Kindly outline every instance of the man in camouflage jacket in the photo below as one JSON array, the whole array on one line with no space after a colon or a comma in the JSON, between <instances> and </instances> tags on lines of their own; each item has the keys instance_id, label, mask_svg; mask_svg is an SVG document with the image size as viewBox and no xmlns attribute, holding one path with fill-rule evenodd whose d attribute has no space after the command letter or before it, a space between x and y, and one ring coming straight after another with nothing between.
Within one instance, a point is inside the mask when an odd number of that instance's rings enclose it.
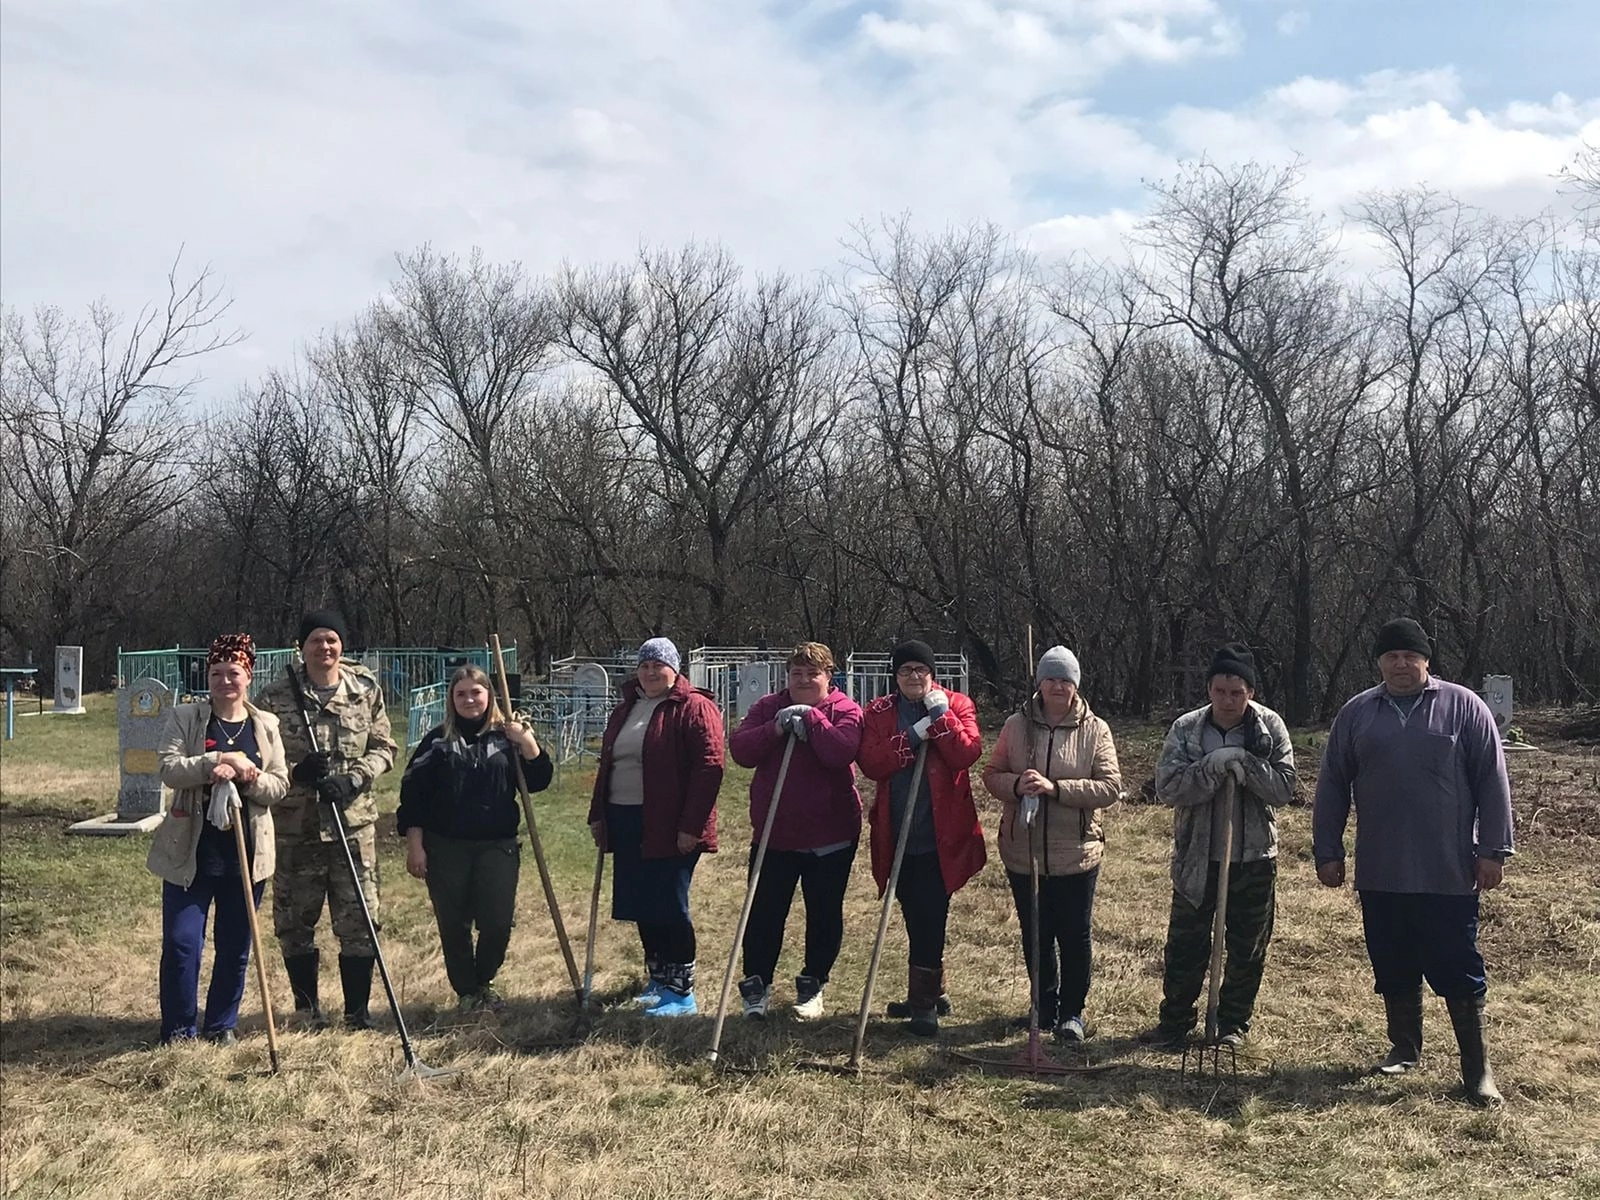
<instances>
[{"instance_id":1,"label":"man in camouflage jacket","mask_svg":"<svg viewBox=\"0 0 1600 1200\"><path fill-rule=\"evenodd\" d=\"M1157 1025L1140 1036L1144 1043L1174 1048L1181 1046L1197 1022L1197 1004L1210 956L1222 850L1231 815L1221 802L1229 775L1236 781L1238 824L1234 827L1226 917L1226 964L1219 992L1218 1035L1231 1045L1241 1045L1249 1028L1274 922L1277 842L1274 808L1292 800L1296 776L1292 745L1282 717L1254 700L1256 669L1251 650L1237 642L1218 650L1207 671L1209 703L1178 718L1168 732L1156 769L1157 798L1174 807L1173 892L1164 960L1163 998Z\"/></svg>"},{"instance_id":2,"label":"man in camouflage jacket","mask_svg":"<svg viewBox=\"0 0 1600 1200\"><path fill-rule=\"evenodd\" d=\"M331 806L339 806L360 873L360 884L375 922L380 908L374 824L379 814L372 788L377 776L390 769L397 753L378 680L367 668L342 661L345 633L343 618L333 611L314 611L302 618L298 639L304 664L293 679L279 675L262 693L257 703L278 716L291 776L290 791L275 811L277 866L274 878L274 922L296 1006L316 1027L322 1024L318 995L319 953L314 936L325 900L340 948L339 961L346 1024L352 1028L370 1028L368 1005L376 951L343 849L337 845ZM316 736L313 745L303 695Z\"/></svg>"}]
</instances>

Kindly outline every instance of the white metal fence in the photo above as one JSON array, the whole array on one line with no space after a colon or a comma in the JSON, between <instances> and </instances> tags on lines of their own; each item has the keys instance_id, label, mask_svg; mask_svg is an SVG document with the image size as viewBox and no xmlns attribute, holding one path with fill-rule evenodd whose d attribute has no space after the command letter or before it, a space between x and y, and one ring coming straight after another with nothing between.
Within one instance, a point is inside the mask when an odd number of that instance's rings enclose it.
<instances>
[{"instance_id":1,"label":"white metal fence","mask_svg":"<svg viewBox=\"0 0 1600 1200\"><path fill-rule=\"evenodd\" d=\"M877 697L891 693L895 687L890 654L851 654L846 659L846 692L851 698L864 707ZM967 657L963 654L953 655L935 655L934 671L936 680L964 694L969 694L969 674Z\"/></svg>"}]
</instances>

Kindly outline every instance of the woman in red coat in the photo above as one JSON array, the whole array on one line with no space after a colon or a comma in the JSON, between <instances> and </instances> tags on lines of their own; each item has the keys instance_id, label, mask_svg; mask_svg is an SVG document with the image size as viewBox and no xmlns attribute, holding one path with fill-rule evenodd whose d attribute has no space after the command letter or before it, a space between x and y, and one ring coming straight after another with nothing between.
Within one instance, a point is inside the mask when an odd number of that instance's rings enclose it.
<instances>
[{"instance_id":1,"label":"woman in red coat","mask_svg":"<svg viewBox=\"0 0 1600 1200\"><path fill-rule=\"evenodd\" d=\"M674 1017L695 1014L696 935L689 909L689 889L700 854L717 850L715 806L724 768L723 723L715 699L678 673L680 657L672 641L660 636L646 641L638 653L637 679L626 683L605 730L588 820L597 846L613 854L613 920L636 922L651 980L639 1000L651 1016Z\"/></svg>"},{"instance_id":2,"label":"woman in red coat","mask_svg":"<svg viewBox=\"0 0 1600 1200\"><path fill-rule=\"evenodd\" d=\"M872 870L881 895L887 883L902 822L910 811L911 829L895 893L906 925L909 947L907 998L904 1004L890 1004L889 1016L910 1018L910 1031L924 1037L937 1034L939 1016L949 1013L943 966L949 898L983 867L986 855L968 773L983 751L974 705L966 695L941 689L934 676L934 654L924 642L910 641L895 647L891 660L897 690L872 702L865 711L859 765L866 776L878 782L870 817ZM916 797L910 792L918 746L927 743L923 776Z\"/></svg>"}]
</instances>

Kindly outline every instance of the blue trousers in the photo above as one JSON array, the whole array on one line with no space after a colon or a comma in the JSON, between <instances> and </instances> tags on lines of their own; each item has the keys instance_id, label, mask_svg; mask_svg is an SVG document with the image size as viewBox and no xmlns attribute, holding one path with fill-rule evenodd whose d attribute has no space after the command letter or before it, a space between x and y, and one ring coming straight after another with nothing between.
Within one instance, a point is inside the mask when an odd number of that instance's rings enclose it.
<instances>
[{"instance_id":1,"label":"blue trousers","mask_svg":"<svg viewBox=\"0 0 1600 1200\"><path fill-rule=\"evenodd\" d=\"M1479 896L1476 892L1462 895L1403 893L1363 890L1360 894L1365 939L1374 974L1377 994L1406 994L1420 988L1424 978L1437 995L1450 1000L1483 995L1486 990L1485 964L1477 945Z\"/></svg>"},{"instance_id":2,"label":"blue trousers","mask_svg":"<svg viewBox=\"0 0 1600 1200\"><path fill-rule=\"evenodd\" d=\"M162 1043L196 1037L198 988L208 914L215 909L213 964L202 1031L209 1034L236 1027L251 950L248 916L238 875L198 875L187 889L168 882L163 885L163 943L159 974ZM264 892L265 880L253 885L253 900L258 909Z\"/></svg>"}]
</instances>

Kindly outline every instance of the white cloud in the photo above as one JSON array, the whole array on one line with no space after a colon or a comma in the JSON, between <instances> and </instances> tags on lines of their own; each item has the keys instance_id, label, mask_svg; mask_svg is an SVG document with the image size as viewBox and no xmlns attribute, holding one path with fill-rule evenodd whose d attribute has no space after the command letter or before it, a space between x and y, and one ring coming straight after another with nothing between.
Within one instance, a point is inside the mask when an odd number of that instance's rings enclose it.
<instances>
[{"instance_id":1,"label":"white cloud","mask_svg":"<svg viewBox=\"0 0 1600 1200\"><path fill-rule=\"evenodd\" d=\"M641 241L723 240L752 270L831 268L853 221L908 210L923 229L986 219L1022 232L1042 251L1110 251L1136 218L1140 180L1170 175L1179 156L1305 162L1314 201L1336 206L1364 189L1427 181L1532 212L1553 199L1552 175L1586 136L1599 141L1597 97L1554 92L1480 112L1456 69L1294 77L1278 67L1278 45L1250 46L1234 0L818 0L787 8L693 0L527 5L520 0L395 0L379 9L285 0L267 10L188 0L130 6L72 0L9 0L0 12L0 245L7 303L55 301L76 309L100 293L128 309L153 296L178 245L226 277L252 341L212 374L243 379L379 296L394 273L393 254L422 244L522 261L533 271L630 255ZM1143 103L1143 84L1205 97L1221 59L1232 78L1250 80L1251 100L1226 105Z\"/></svg>"}]
</instances>

